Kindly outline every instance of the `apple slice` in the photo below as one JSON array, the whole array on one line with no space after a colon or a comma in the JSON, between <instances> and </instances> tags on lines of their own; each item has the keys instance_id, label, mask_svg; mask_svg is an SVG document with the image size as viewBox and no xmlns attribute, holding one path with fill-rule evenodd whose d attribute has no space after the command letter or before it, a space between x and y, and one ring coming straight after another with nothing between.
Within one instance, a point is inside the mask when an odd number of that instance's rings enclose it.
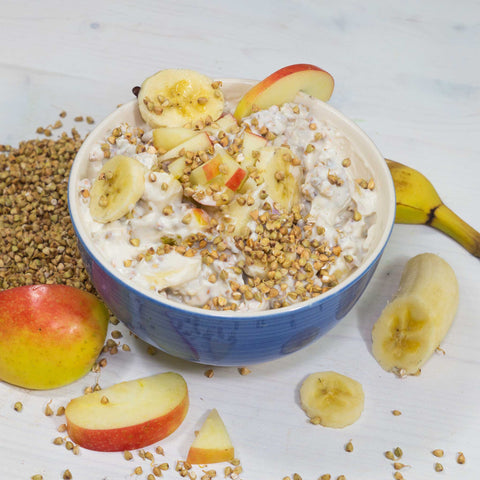
<instances>
[{"instance_id":1,"label":"apple slice","mask_svg":"<svg viewBox=\"0 0 480 480\"><path fill-rule=\"evenodd\" d=\"M210 134L215 135L222 130L226 133L231 133L234 128L238 127L238 123L235 117L231 113L227 113L221 117L213 123L205 127L203 130Z\"/></svg>"},{"instance_id":2,"label":"apple slice","mask_svg":"<svg viewBox=\"0 0 480 480\"><path fill-rule=\"evenodd\" d=\"M334 81L332 76L327 72L313 65L307 64L295 64L283 68L275 72L251 88L242 98L239 102L234 113L235 118L238 120L250 114L254 105L261 109L266 109L273 105L280 105L293 100L300 90L323 101L328 101L332 94L334 87Z\"/></svg>"},{"instance_id":3,"label":"apple slice","mask_svg":"<svg viewBox=\"0 0 480 480\"><path fill-rule=\"evenodd\" d=\"M228 177L225 182L225 186L227 187L234 192L240 189L247 177L247 173L245 169L238 167L231 176Z\"/></svg>"},{"instance_id":4,"label":"apple slice","mask_svg":"<svg viewBox=\"0 0 480 480\"><path fill-rule=\"evenodd\" d=\"M194 220L198 226L198 227L202 228L206 227L210 225L210 217L206 211L200 208L193 208L192 211Z\"/></svg>"},{"instance_id":5,"label":"apple slice","mask_svg":"<svg viewBox=\"0 0 480 480\"><path fill-rule=\"evenodd\" d=\"M223 166L222 160L220 156L216 155L216 156L209 160L205 163L194 169L190 174L189 180L192 185L201 185L205 186L217 177L222 174L221 169L222 164Z\"/></svg>"},{"instance_id":6,"label":"apple slice","mask_svg":"<svg viewBox=\"0 0 480 480\"><path fill-rule=\"evenodd\" d=\"M191 129L183 127L159 127L152 130L152 136L153 144L157 149L162 150L162 149L168 151L189 139L197 135L198 133Z\"/></svg>"},{"instance_id":7,"label":"apple slice","mask_svg":"<svg viewBox=\"0 0 480 480\"><path fill-rule=\"evenodd\" d=\"M172 372L168 372L126 382L119 383L105 389L84 395L71 400L66 408L67 430L72 441L87 449L101 451L121 451L141 448L163 439L176 430L186 416L189 405L188 389L185 381L181 375Z\"/></svg>"},{"instance_id":8,"label":"apple slice","mask_svg":"<svg viewBox=\"0 0 480 480\"><path fill-rule=\"evenodd\" d=\"M243 167L254 166L256 160L253 156L252 152L259 150L267 145L267 140L262 136L253 133L249 131L246 131L243 138L243 142L242 153L245 159L241 162Z\"/></svg>"},{"instance_id":9,"label":"apple slice","mask_svg":"<svg viewBox=\"0 0 480 480\"><path fill-rule=\"evenodd\" d=\"M224 166L224 171L225 185L230 189L235 192L240 189L243 184L247 178L247 171L239 165L239 163L222 148L217 147L216 152L221 159Z\"/></svg>"},{"instance_id":10,"label":"apple slice","mask_svg":"<svg viewBox=\"0 0 480 480\"><path fill-rule=\"evenodd\" d=\"M161 162L179 157L182 154L180 153L183 149L186 152L194 152L205 151L209 149L212 145L210 138L206 132L202 132L197 134L189 139L179 144L162 155L159 158Z\"/></svg>"},{"instance_id":11,"label":"apple slice","mask_svg":"<svg viewBox=\"0 0 480 480\"><path fill-rule=\"evenodd\" d=\"M230 461L234 459L234 448L224 424L216 409L213 409L205 421L193 442L188 453L187 462L191 464L209 464Z\"/></svg>"},{"instance_id":12,"label":"apple slice","mask_svg":"<svg viewBox=\"0 0 480 480\"><path fill-rule=\"evenodd\" d=\"M168 165L168 170L171 175L177 180L183 176L186 166L186 157L184 156L180 156L182 157L179 157L173 161Z\"/></svg>"}]
</instances>

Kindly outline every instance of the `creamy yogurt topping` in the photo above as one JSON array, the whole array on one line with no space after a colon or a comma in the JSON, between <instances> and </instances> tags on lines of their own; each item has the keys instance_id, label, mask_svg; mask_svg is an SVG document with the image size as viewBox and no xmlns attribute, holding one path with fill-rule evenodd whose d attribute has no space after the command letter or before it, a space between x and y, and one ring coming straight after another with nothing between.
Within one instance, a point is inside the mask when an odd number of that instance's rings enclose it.
<instances>
[{"instance_id":1,"label":"creamy yogurt topping","mask_svg":"<svg viewBox=\"0 0 480 480\"><path fill-rule=\"evenodd\" d=\"M159 296L197 307L220 310L262 310L282 307L322 294L340 282L362 263L367 253L376 218L375 207L377 200L373 178L355 178L350 166L362 160L342 133L321 118L320 101L300 93L294 102L259 111L244 119L241 125L232 132L209 132L216 149L208 154L209 159L220 149L225 148L241 166L245 160L241 147L241 140L246 130L268 139L267 146L289 148L292 154L292 171L299 189L298 202L288 211L282 211L263 182L255 176L255 167L246 168L251 177L248 191L236 194L231 202L253 204L245 219L246 233L231 232L241 219L236 211L224 206L213 206L199 203L186 193L185 185L168 172L168 162L159 162L161 156L152 144L152 134L124 124L117 127L115 132L91 150L87 178L81 179L78 184L81 217L99 256L120 275L140 287L158 292ZM92 218L89 207L91 188L104 164L115 155L123 155L136 159L146 167L144 194L128 214L117 220L107 223L99 223Z\"/></svg>"}]
</instances>

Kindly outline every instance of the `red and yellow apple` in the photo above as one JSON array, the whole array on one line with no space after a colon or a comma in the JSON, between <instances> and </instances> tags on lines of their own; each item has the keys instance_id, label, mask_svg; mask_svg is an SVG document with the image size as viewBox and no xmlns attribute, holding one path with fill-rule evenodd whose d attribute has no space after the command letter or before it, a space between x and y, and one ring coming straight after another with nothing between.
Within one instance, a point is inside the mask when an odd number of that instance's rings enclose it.
<instances>
[{"instance_id":1,"label":"red and yellow apple","mask_svg":"<svg viewBox=\"0 0 480 480\"><path fill-rule=\"evenodd\" d=\"M291 102L300 90L323 101L328 101L332 94L334 87L334 82L333 78L329 73L318 67L308 64L295 64L280 69L270 75L250 89L242 98L237 105L234 115L237 120L249 115L252 111L254 105L261 109L266 109L273 105L280 105L287 102Z\"/></svg>"},{"instance_id":2,"label":"red and yellow apple","mask_svg":"<svg viewBox=\"0 0 480 480\"><path fill-rule=\"evenodd\" d=\"M119 383L101 390L78 397L70 401L66 407L67 431L72 441L87 449L99 451L121 451L142 448L166 437L175 431L184 420L189 408L189 400L187 384L182 376L172 371L143 378Z\"/></svg>"},{"instance_id":3,"label":"red and yellow apple","mask_svg":"<svg viewBox=\"0 0 480 480\"><path fill-rule=\"evenodd\" d=\"M217 410L213 409L208 416L194 440L189 450L187 457L187 462L191 464L209 464L230 461L234 459L234 449L228 433L224 424Z\"/></svg>"},{"instance_id":4,"label":"red and yellow apple","mask_svg":"<svg viewBox=\"0 0 480 480\"><path fill-rule=\"evenodd\" d=\"M104 345L108 324L109 314L103 303L94 295L79 289L64 285L30 285L0 291L0 380L19 386L31 389L47 389L56 388L74 382L89 372Z\"/></svg>"}]
</instances>

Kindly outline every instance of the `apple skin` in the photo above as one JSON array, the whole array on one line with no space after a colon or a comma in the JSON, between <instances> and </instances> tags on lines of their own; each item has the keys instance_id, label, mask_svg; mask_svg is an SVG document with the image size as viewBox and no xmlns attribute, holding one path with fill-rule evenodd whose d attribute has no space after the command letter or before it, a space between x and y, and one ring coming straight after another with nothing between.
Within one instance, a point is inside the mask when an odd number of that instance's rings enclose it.
<instances>
[{"instance_id":1,"label":"apple skin","mask_svg":"<svg viewBox=\"0 0 480 480\"><path fill-rule=\"evenodd\" d=\"M171 160L176 158L181 155L182 150L196 152L203 151L209 149L213 144L209 136L206 132L201 132L196 134L190 138L177 145L158 158L162 162L166 160Z\"/></svg>"},{"instance_id":2,"label":"apple skin","mask_svg":"<svg viewBox=\"0 0 480 480\"><path fill-rule=\"evenodd\" d=\"M313 65L307 64L295 64L280 69L270 75L250 89L242 98L239 102L234 113L235 118L238 120L252 113L253 104L262 109L268 108L273 105L280 105L287 102L291 102L300 90L323 101L329 101L334 88L334 82L333 78L329 73L322 69Z\"/></svg>"},{"instance_id":3,"label":"apple skin","mask_svg":"<svg viewBox=\"0 0 480 480\"><path fill-rule=\"evenodd\" d=\"M104 304L92 294L70 286L62 285L28 285L0 291L0 380L22 387L32 389L50 389L64 386L77 380L89 372L104 345L108 327L109 313Z\"/></svg>"},{"instance_id":4,"label":"apple skin","mask_svg":"<svg viewBox=\"0 0 480 480\"><path fill-rule=\"evenodd\" d=\"M173 372L165 373L120 383L104 389L78 397L70 401L66 408L67 430L70 438L81 447L97 451L121 451L142 448L163 439L175 431L183 421L189 409L188 388L182 376ZM110 401L104 404L101 400L104 396Z\"/></svg>"},{"instance_id":5,"label":"apple skin","mask_svg":"<svg viewBox=\"0 0 480 480\"><path fill-rule=\"evenodd\" d=\"M241 168L238 168L232 175L225 183L225 185L233 191L237 191L243 184L245 179L247 178L247 171Z\"/></svg>"},{"instance_id":6,"label":"apple skin","mask_svg":"<svg viewBox=\"0 0 480 480\"><path fill-rule=\"evenodd\" d=\"M187 462L191 464L209 464L225 462L229 462L233 460L234 456L234 448L230 447L223 449L213 449L192 447L189 452L187 459Z\"/></svg>"}]
</instances>

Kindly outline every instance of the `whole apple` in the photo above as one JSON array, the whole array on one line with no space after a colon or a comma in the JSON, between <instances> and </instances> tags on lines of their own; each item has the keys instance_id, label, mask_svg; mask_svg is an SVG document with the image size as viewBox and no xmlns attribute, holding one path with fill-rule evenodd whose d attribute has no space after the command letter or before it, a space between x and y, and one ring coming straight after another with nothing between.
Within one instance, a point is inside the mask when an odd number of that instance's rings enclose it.
<instances>
[{"instance_id":1,"label":"whole apple","mask_svg":"<svg viewBox=\"0 0 480 480\"><path fill-rule=\"evenodd\" d=\"M19 386L31 389L48 389L55 388L71 383L85 375L91 368L98 356L104 344L107 331L109 314L104 304L94 295L79 289L64 285L30 285L0 291L0 380Z\"/></svg>"}]
</instances>

